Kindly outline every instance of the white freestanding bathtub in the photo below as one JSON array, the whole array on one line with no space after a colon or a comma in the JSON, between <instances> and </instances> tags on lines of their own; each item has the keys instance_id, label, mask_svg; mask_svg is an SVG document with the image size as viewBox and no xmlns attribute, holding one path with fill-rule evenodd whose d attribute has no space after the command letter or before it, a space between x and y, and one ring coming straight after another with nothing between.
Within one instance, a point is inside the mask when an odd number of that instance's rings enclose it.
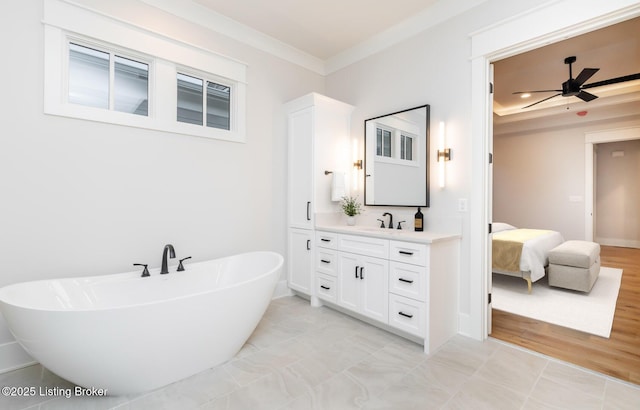
<instances>
[{"instance_id":1,"label":"white freestanding bathtub","mask_svg":"<svg viewBox=\"0 0 640 410\"><path fill-rule=\"evenodd\" d=\"M12 333L23 348L45 367L62 377L84 388L107 389L107 394L116 395L146 391L172 383L227 361L238 352L256 327L269 304L283 265L283 256L272 252L252 252L209 261L186 264L186 271L161 275L153 269L150 277L141 277L141 271L101 276L36 281L14 284L0 289L0 307Z\"/></svg>"}]
</instances>

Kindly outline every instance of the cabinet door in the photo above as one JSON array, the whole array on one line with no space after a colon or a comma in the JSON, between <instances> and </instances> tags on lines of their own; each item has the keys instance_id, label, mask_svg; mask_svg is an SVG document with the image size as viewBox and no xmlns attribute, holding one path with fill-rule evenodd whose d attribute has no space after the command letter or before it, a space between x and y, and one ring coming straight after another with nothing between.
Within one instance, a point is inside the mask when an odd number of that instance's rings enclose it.
<instances>
[{"instance_id":1,"label":"cabinet door","mask_svg":"<svg viewBox=\"0 0 640 410\"><path fill-rule=\"evenodd\" d=\"M388 323L388 268L389 264L388 260L368 257L362 257L361 266L364 268L360 271L361 293L361 313L364 315L384 323Z\"/></svg>"},{"instance_id":2,"label":"cabinet door","mask_svg":"<svg viewBox=\"0 0 640 410\"><path fill-rule=\"evenodd\" d=\"M311 292L311 285L313 265L312 251L313 239L313 232L309 230L293 228L289 230L289 253L288 284L290 288L304 293L310 296Z\"/></svg>"},{"instance_id":3,"label":"cabinet door","mask_svg":"<svg viewBox=\"0 0 640 410\"><path fill-rule=\"evenodd\" d=\"M289 179L288 183L289 203L289 223L291 227L312 228L313 224L313 177L312 173L313 167L313 108L308 108L289 115L288 143L289 147L289 167L288 173Z\"/></svg>"},{"instance_id":4,"label":"cabinet door","mask_svg":"<svg viewBox=\"0 0 640 410\"><path fill-rule=\"evenodd\" d=\"M337 304L348 309L355 311L359 310L358 296L360 287L359 270L359 257L353 254L338 252L338 267Z\"/></svg>"}]
</instances>

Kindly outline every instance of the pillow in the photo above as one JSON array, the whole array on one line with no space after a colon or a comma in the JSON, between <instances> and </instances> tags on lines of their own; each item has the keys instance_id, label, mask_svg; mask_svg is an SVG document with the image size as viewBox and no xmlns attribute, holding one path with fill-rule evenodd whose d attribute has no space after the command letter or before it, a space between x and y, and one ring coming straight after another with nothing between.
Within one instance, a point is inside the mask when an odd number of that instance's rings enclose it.
<instances>
[{"instance_id":1,"label":"pillow","mask_svg":"<svg viewBox=\"0 0 640 410\"><path fill-rule=\"evenodd\" d=\"M517 228L511 225L506 223L495 222L493 223L492 224L492 233L496 233L501 231L517 229Z\"/></svg>"}]
</instances>

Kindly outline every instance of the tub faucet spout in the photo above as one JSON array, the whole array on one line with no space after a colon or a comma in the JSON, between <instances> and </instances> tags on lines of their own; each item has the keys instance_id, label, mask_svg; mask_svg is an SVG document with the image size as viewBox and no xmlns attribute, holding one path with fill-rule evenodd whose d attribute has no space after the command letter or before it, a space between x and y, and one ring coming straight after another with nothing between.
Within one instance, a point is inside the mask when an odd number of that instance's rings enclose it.
<instances>
[{"instance_id":1,"label":"tub faucet spout","mask_svg":"<svg viewBox=\"0 0 640 410\"><path fill-rule=\"evenodd\" d=\"M169 257L171 258L175 258L175 252L174 247L170 244L166 244L163 251L162 265L161 269L160 274L165 274L169 273L168 269L167 258L167 253L169 250Z\"/></svg>"}]
</instances>

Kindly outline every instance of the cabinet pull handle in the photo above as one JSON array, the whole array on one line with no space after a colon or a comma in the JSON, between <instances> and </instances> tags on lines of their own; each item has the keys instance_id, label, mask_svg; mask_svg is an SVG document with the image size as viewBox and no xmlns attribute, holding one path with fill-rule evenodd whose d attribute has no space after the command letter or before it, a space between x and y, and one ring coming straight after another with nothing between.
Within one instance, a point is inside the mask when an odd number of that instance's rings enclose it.
<instances>
[{"instance_id":1,"label":"cabinet pull handle","mask_svg":"<svg viewBox=\"0 0 640 410\"><path fill-rule=\"evenodd\" d=\"M322 263L330 264L330 261L322 259L321 260Z\"/></svg>"},{"instance_id":2,"label":"cabinet pull handle","mask_svg":"<svg viewBox=\"0 0 640 410\"><path fill-rule=\"evenodd\" d=\"M413 255L413 252L406 251L400 250L399 253L405 255Z\"/></svg>"},{"instance_id":3,"label":"cabinet pull handle","mask_svg":"<svg viewBox=\"0 0 640 410\"><path fill-rule=\"evenodd\" d=\"M329 289L331 288L324 285L319 286L323 289L327 290L331 290Z\"/></svg>"},{"instance_id":4,"label":"cabinet pull handle","mask_svg":"<svg viewBox=\"0 0 640 410\"><path fill-rule=\"evenodd\" d=\"M307 250L310 250L310 240L307 240L307 244L306 246Z\"/></svg>"},{"instance_id":5,"label":"cabinet pull handle","mask_svg":"<svg viewBox=\"0 0 640 410\"><path fill-rule=\"evenodd\" d=\"M361 280L365 278L364 277L363 273L364 267L360 267L360 278Z\"/></svg>"},{"instance_id":6,"label":"cabinet pull handle","mask_svg":"<svg viewBox=\"0 0 640 410\"><path fill-rule=\"evenodd\" d=\"M358 270L359 266L356 266L355 269L355 277L356 279L360 278L358 276Z\"/></svg>"},{"instance_id":7,"label":"cabinet pull handle","mask_svg":"<svg viewBox=\"0 0 640 410\"><path fill-rule=\"evenodd\" d=\"M402 282L409 283L409 284L413 283L413 280L406 279L402 278L397 279Z\"/></svg>"},{"instance_id":8,"label":"cabinet pull handle","mask_svg":"<svg viewBox=\"0 0 640 410\"><path fill-rule=\"evenodd\" d=\"M311 220L310 213L310 206L311 202L309 201L308 200L306 207L306 212L307 220L309 221Z\"/></svg>"},{"instance_id":9,"label":"cabinet pull handle","mask_svg":"<svg viewBox=\"0 0 640 410\"><path fill-rule=\"evenodd\" d=\"M326 242L330 242L331 240L330 239L322 238L321 237L321 241Z\"/></svg>"},{"instance_id":10,"label":"cabinet pull handle","mask_svg":"<svg viewBox=\"0 0 640 410\"><path fill-rule=\"evenodd\" d=\"M408 318L412 318L413 316L414 315L404 313L404 312L401 311L397 313L400 315Z\"/></svg>"}]
</instances>

